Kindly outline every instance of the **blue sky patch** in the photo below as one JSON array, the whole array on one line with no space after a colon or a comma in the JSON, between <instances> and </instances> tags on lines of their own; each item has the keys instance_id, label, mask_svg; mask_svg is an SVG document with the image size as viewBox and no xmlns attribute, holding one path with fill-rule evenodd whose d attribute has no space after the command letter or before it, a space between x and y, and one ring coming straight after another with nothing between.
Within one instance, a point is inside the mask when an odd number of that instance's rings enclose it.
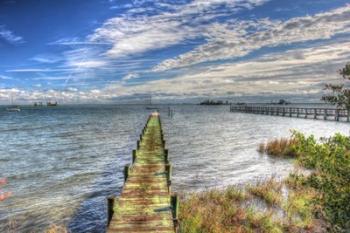
<instances>
[{"instance_id":1,"label":"blue sky patch","mask_svg":"<svg viewBox=\"0 0 350 233\"><path fill-rule=\"evenodd\" d=\"M287 1L273 0L217 0L213 1L193 0L158 0L152 1L142 0L128 1L100 0L96 1L70 0L52 1L8 0L0 2L0 102L5 104L12 95L22 102L30 103L48 98L55 98L64 103L81 102L112 102L137 96L154 95L163 100L172 101L202 97L224 97L230 99L240 96L261 96L271 93L286 96L312 96L317 101L322 93L322 89L317 89L325 83L339 79L336 71L350 60L350 26L350 4L344 0Z\"/></svg>"}]
</instances>

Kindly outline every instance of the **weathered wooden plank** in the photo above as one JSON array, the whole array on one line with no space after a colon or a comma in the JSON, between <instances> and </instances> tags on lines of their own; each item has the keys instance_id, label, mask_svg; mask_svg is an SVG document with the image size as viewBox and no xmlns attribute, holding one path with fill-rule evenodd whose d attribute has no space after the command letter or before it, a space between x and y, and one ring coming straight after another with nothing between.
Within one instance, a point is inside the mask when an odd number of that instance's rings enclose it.
<instances>
[{"instance_id":1,"label":"weathered wooden plank","mask_svg":"<svg viewBox=\"0 0 350 233\"><path fill-rule=\"evenodd\" d=\"M159 114L152 114L149 118L146 125L143 129L140 139L137 143L137 150L133 150L132 157L133 164L125 169L125 183L121 195L113 201L109 200L112 206L113 215L109 223L108 232L146 232L173 233L176 231L174 221L176 222L177 204L170 192L170 181L171 170L168 161L168 151L164 148L165 142L163 136Z\"/></svg>"}]
</instances>

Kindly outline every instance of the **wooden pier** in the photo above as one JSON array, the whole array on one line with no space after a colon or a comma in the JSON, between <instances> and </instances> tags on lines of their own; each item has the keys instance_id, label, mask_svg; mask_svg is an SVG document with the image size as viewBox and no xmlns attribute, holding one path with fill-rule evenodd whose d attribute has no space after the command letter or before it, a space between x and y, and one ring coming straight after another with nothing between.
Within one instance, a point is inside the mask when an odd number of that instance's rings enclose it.
<instances>
[{"instance_id":1,"label":"wooden pier","mask_svg":"<svg viewBox=\"0 0 350 233\"><path fill-rule=\"evenodd\" d=\"M345 109L325 108L311 108L299 107L277 106L270 106L248 105L240 105L230 104L230 112L240 112L258 114L271 115L287 117L294 117L308 119L314 119L340 121L344 121L349 122L349 111Z\"/></svg>"},{"instance_id":2,"label":"wooden pier","mask_svg":"<svg viewBox=\"0 0 350 233\"><path fill-rule=\"evenodd\" d=\"M133 162L131 166L125 166L124 173L125 183L121 194L118 198L112 197L108 199L108 227L107 232L130 233L147 233L172 233L177 232L178 224L177 218L178 210L178 200L177 196L171 194L171 174L172 168L168 160L168 152L165 148L165 143L162 130L160 118L158 113L153 113L149 118L140 136L140 140L137 143L137 149L133 150L132 157Z\"/></svg>"}]
</instances>

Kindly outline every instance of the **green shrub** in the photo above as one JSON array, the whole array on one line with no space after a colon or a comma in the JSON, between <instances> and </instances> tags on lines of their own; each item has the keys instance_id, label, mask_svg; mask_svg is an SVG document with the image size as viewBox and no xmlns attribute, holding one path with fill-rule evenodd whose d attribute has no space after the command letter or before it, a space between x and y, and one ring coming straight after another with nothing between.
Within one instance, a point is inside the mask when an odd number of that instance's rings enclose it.
<instances>
[{"instance_id":1,"label":"green shrub","mask_svg":"<svg viewBox=\"0 0 350 233\"><path fill-rule=\"evenodd\" d=\"M308 177L292 175L287 179L287 184L295 188L299 185L305 185L313 188L322 195L315 196L314 205L321 206L328 220L333 225L333 231L344 231L350 229L350 138L341 134L337 134L329 138L323 138L318 142L314 136L306 136L299 132L293 131L291 139L287 140L286 139L276 140L274 141L288 141L294 143L284 143L284 148L278 153L286 153L282 151L293 151L297 161L300 165L306 168L313 169L312 174ZM269 149L264 150L269 154ZM265 148L269 147L268 143ZM277 146L272 147L276 148Z\"/></svg>"}]
</instances>

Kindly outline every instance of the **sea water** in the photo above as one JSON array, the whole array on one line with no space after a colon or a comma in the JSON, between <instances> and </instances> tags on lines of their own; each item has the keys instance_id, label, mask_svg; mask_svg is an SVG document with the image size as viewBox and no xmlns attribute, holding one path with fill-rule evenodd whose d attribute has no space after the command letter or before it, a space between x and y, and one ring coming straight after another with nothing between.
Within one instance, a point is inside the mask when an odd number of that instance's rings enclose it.
<instances>
[{"instance_id":1,"label":"sea water","mask_svg":"<svg viewBox=\"0 0 350 233\"><path fill-rule=\"evenodd\" d=\"M123 167L131 161L132 150L136 148L136 142L151 110L142 105L83 105L79 106L63 106L48 108L23 108L21 112L7 112L5 107L0 109L0 177L7 177L8 185L0 188L3 191L12 191L12 197L0 203L0 232L39 232L51 225L66 226L72 232L104 232L106 223L106 197L119 194L123 184ZM274 159L260 155L257 151L258 145L270 139L290 136L290 130L294 129L318 137L326 137L338 132L348 135L350 130L350 124L345 122L337 122L229 112L229 106L167 105L159 105L165 139L173 169L172 187L174 191L181 192L197 191L215 187L222 187L232 184L245 184L273 176L284 177L293 169L293 161L289 160ZM169 116L169 107L174 114Z\"/></svg>"}]
</instances>

